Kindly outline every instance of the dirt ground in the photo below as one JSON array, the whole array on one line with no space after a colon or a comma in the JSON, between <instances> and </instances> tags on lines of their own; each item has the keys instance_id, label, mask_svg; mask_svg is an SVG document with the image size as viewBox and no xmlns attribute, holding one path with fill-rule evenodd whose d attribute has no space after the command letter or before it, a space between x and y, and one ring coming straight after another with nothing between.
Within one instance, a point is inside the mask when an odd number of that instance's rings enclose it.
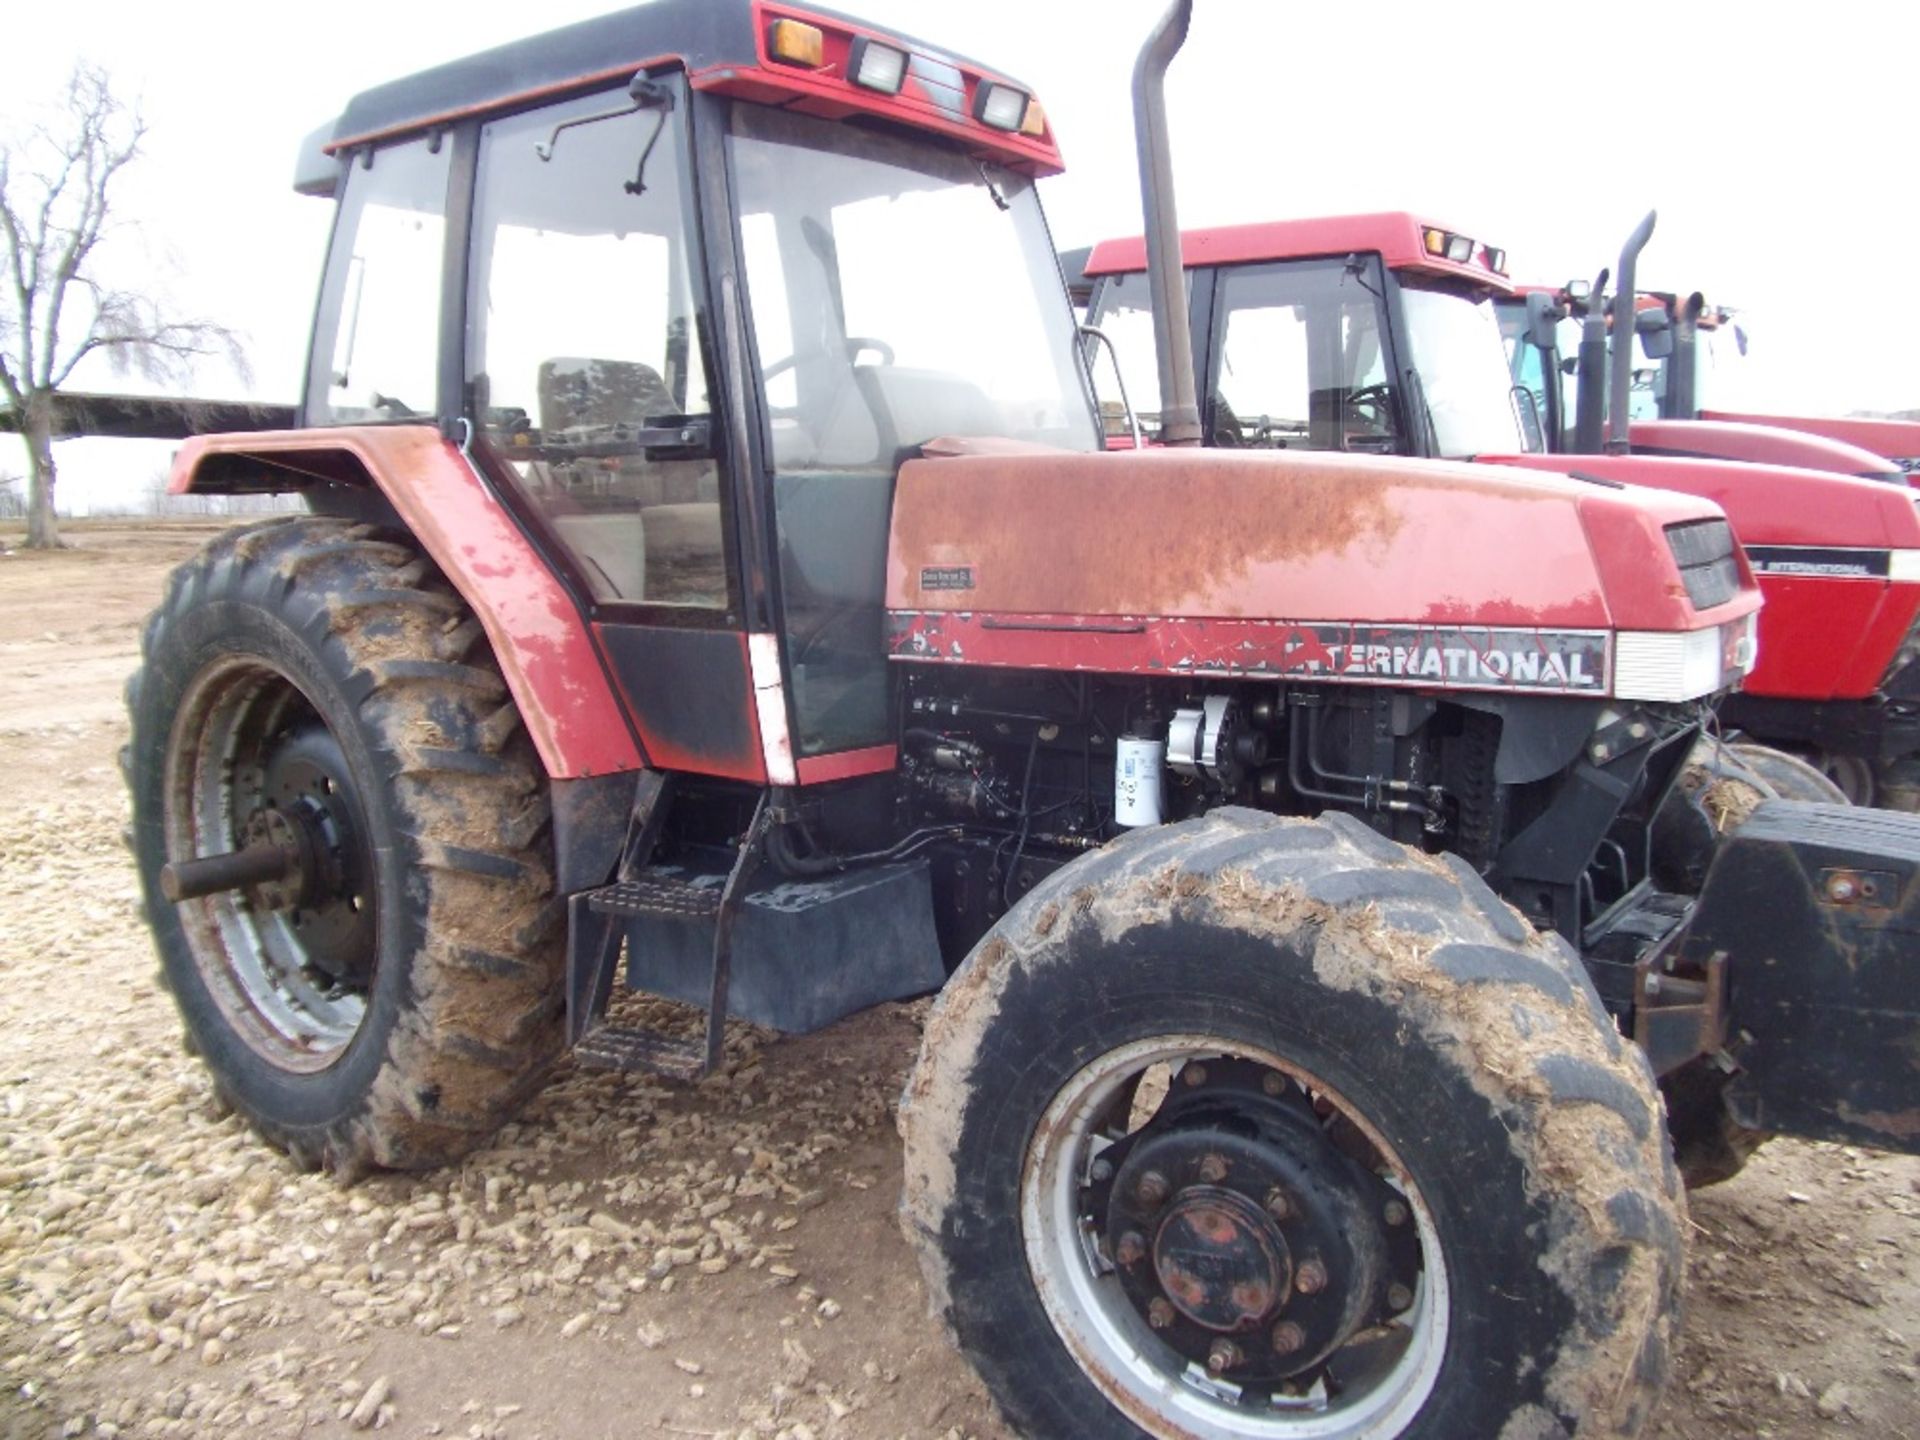
<instances>
[{"instance_id":1,"label":"dirt ground","mask_svg":"<svg viewBox=\"0 0 1920 1440\"><path fill-rule=\"evenodd\" d=\"M486 1151L446 1174L372 1180L348 1191L296 1171L217 1107L159 988L121 835L126 809L114 759L124 733L120 691L165 571L207 538L208 527L75 528L72 552L0 558L0 1436L347 1435L375 1427L403 1436L530 1437L1003 1437L983 1391L928 1317L918 1274L893 1220L900 1173L892 1110L919 1032L917 1007L891 1006L803 1040L741 1034L731 1071L693 1089L568 1070ZM1661 1437L1920 1436L1920 1160L1777 1141L1737 1181L1694 1197L1690 1305L1676 1377L1652 1430Z\"/></svg>"}]
</instances>

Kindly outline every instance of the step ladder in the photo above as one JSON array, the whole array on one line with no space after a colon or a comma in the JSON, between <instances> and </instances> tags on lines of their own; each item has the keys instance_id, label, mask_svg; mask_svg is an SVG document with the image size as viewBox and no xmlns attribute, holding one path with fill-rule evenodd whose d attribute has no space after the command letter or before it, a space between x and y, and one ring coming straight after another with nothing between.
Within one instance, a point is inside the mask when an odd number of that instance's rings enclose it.
<instances>
[{"instance_id":1,"label":"step ladder","mask_svg":"<svg viewBox=\"0 0 1920 1440\"><path fill-rule=\"evenodd\" d=\"M724 884L700 883L650 865L673 795L673 775L649 770L639 780L625 845L612 883L569 897L567 1035L578 1063L589 1068L651 1073L694 1082L713 1072L722 1063L731 963L731 936L746 889L763 858L770 813L768 795L763 791ZM690 1038L608 1023L606 1017L628 919L652 916L712 925L710 984L704 1036Z\"/></svg>"}]
</instances>

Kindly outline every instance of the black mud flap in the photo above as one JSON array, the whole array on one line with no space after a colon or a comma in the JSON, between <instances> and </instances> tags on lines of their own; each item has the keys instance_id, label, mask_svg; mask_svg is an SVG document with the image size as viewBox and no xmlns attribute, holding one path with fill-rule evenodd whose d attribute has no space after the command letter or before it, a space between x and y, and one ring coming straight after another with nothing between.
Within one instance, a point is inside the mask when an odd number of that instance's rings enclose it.
<instances>
[{"instance_id":1,"label":"black mud flap","mask_svg":"<svg viewBox=\"0 0 1920 1440\"><path fill-rule=\"evenodd\" d=\"M1920 815L1769 800L1724 844L1714 861L1682 945L1689 959L1701 965L1719 959L1726 977L1726 1047L1740 1068L1725 1092L1736 1119L1758 1130L1920 1154Z\"/></svg>"}]
</instances>

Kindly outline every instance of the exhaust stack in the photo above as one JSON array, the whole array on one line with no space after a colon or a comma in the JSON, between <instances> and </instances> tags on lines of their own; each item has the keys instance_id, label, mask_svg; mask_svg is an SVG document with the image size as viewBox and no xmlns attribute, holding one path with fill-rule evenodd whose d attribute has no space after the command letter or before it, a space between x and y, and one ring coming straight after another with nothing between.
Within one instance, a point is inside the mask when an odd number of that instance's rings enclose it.
<instances>
[{"instance_id":1,"label":"exhaust stack","mask_svg":"<svg viewBox=\"0 0 1920 1440\"><path fill-rule=\"evenodd\" d=\"M1609 433L1606 444L1607 453L1623 454L1630 452L1629 417L1637 309L1636 274L1637 259L1649 240L1656 224L1657 212L1650 210L1628 238L1620 256L1613 309L1611 382L1609 401Z\"/></svg>"},{"instance_id":2,"label":"exhaust stack","mask_svg":"<svg viewBox=\"0 0 1920 1440\"><path fill-rule=\"evenodd\" d=\"M1174 192L1164 94L1166 70L1186 40L1193 0L1175 0L1142 46L1134 71L1134 107L1143 206L1150 302L1154 325L1162 402L1161 441L1168 446L1197 446L1202 442L1181 242Z\"/></svg>"},{"instance_id":3,"label":"exhaust stack","mask_svg":"<svg viewBox=\"0 0 1920 1440\"><path fill-rule=\"evenodd\" d=\"M1607 311L1605 298L1610 272L1603 267L1592 284L1582 326L1576 361L1576 414L1572 452L1583 454L1599 454L1604 448L1605 411L1604 381L1607 365Z\"/></svg>"}]
</instances>

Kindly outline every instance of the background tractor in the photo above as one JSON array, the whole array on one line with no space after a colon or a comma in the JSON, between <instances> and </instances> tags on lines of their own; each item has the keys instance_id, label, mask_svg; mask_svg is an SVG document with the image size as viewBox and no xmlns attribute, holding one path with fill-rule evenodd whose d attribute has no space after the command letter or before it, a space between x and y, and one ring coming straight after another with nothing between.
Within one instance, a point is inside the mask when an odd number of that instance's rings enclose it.
<instances>
[{"instance_id":1,"label":"background tractor","mask_svg":"<svg viewBox=\"0 0 1920 1440\"><path fill-rule=\"evenodd\" d=\"M134 843L162 970L217 1086L271 1144L340 1173L446 1163L487 1138L559 1060L696 1077L724 1063L727 1016L802 1032L884 999L941 990L902 1103L906 1225L938 1310L1016 1428L1031 1436L1436 1436L1636 1432L1668 1368L1685 1245L1680 1169L1726 1152L1729 1127L1912 1144L1911 939L1920 821L1773 802L1731 835L1653 833L1710 703L1751 666L1759 592L1719 509L1694 498L1439 460L1168 448L1109 454L1033 180L1060 168L1046 116L1026 88L977 63L806 5L659 0L362 93L302 157L299 185L336 205L306 391L290 428L195 437L178 453L176 491L298 493L309 513L224 534L172 578L129 691ZM1145 191L1160 237L1176 235L1159 86L1187 22L1183 3L1155 30L1139 66ZM640 1028L609 1017L615 985L695 1003L692 1025ZM1191 363L1161 346L1170 439L1197 439ZM1155 250L1162 341L1184 334L1177 244ZM1691 1066L1707 1078L1670 1133L1655 1078Z\"/></svg>"}]
</instances>

